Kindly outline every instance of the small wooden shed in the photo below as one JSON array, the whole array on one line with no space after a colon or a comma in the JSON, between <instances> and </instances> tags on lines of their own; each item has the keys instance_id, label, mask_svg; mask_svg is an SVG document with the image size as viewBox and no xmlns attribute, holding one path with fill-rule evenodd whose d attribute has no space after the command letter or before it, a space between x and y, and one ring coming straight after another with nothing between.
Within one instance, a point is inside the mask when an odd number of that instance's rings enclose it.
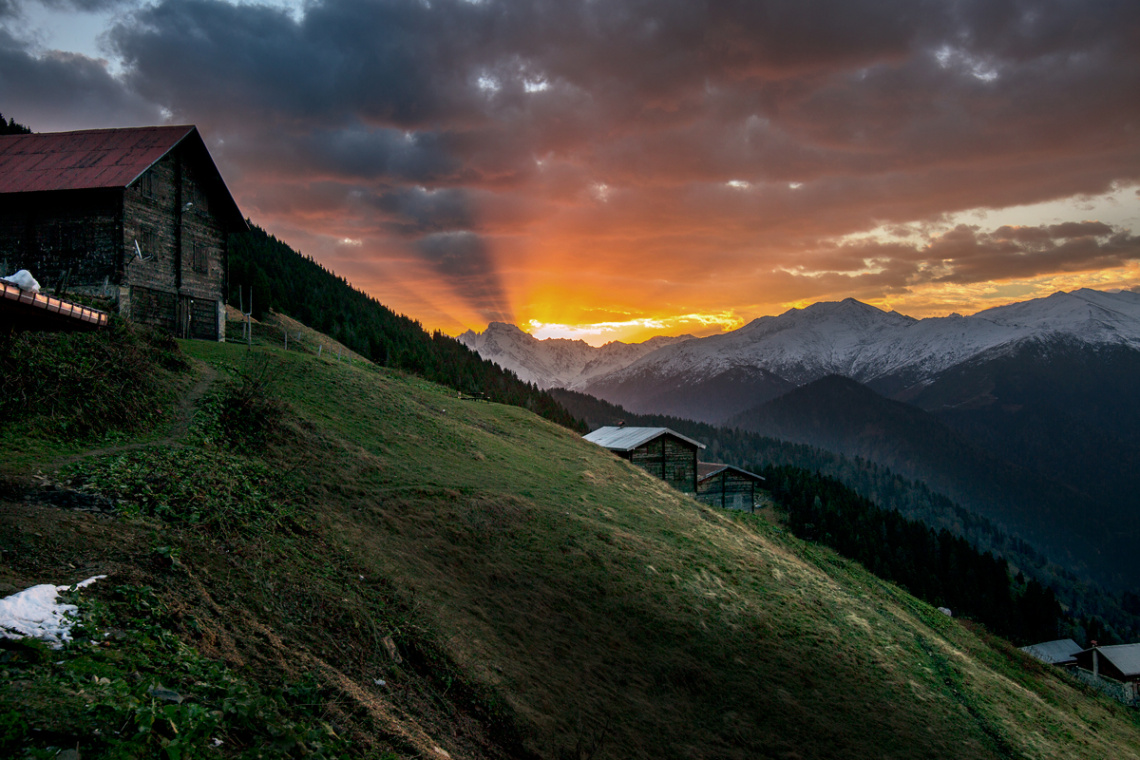
<instances>
[{"instance_id":1,"label":"small wooden shed","mask_svg":"<svg viewBox=\"0 0 1140 760\"><path fill-rule=\"evenodd\" d=\"M0 266L10 271L28 269L48 294L58 297L71 293L103 297L115 304L120 314L134 321L156 325L178 336L224 340L229 234L248 228L195 126L185 125L0 136Z\"/></svg>"},{"instance_id":2,"label":"small wooden shed","mask_svg":"<svg viewBox=\"0 0 1140 760\"><path fill-rule=\"evenodd\" d=\"M697 499L712 506L754 512L757 499L757 493L765 481L763 477L732 465L700 462L698 466Z\"/></svg>"},{"instance_id":3,"label":"small wooden shed","mask_svg":"<svg viewBox=\"0 0 1140 760\"><path fill-rule=\"evenodd\" d=\"M693 495L697 494L697 465L698 453L705 445L664 427L625 427L605 426L585 435L584 439L608 449L620 457L664 480L678 490Z\"/></svg>"}]
</instances>

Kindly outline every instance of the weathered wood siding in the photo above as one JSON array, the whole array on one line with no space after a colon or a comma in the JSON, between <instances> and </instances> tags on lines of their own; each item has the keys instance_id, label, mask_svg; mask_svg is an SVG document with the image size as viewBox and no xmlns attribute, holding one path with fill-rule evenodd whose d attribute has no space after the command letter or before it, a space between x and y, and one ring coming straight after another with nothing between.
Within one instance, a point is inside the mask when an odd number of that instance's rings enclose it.
<instances>
[{"instance_id":1,"label":"weathered wood siding","mask_svg":"<svg viewBox=\"0 0 1140 760\"><path fill-rule=\"evenodd\" d=\"M662 479L678 490L691 494L696 493L697 449L693 446L670 435L663 435L631 451L629 457L630 461L653 475Z\"/></svg>"},{"instance_id":2,"label":"weathered wood siding","mask_svg":"<svg viewBox=\"0 0 1140 760\"><path fill-rule=\"evenodd\" d=\"M45 290L59 291L66 286L67 291L103 295L115 295L121 264L121 190L67 191L11 195L0 201L0 267L6 269L4 275L23 268L31 271Z\"/></svg>"},{"instance_id":3,"label":"weathered wood siding","mask_svg":"<svg viewBox=\"0 0 1140 760\"><path fill-rule=\"evenodd\" d=\"M224 294L226 270L226 234L219 221L210 211L209 196L196 176L198 170L179 148L164 157L127 188L124 199L124 245L132 257L127 265L123 284L129 291L129 315L133 320L164 326L179 336L217 340L224 336ZM153 293L177 294L174 300L154 298Z\"/></svg>"},{"instance_id":4,"label":"weathered wood siding","mask_svg":"<svg viewBox=\"0 0 1140 760\"><path fill-rule=\"evenodd\" d=\"M752 479L730 470L724 470L698 483L697 498L707 504L724 508L742 510L751 512L755 510L757 483Z\"/></svg>"}]
</instances>

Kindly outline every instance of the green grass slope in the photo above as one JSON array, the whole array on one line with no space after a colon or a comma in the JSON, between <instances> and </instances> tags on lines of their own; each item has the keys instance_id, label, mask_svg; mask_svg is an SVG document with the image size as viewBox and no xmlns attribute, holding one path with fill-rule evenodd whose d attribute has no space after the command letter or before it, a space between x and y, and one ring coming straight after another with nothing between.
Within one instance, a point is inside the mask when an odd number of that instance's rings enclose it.
<instances>
[{"instance_id":1,"label":"green grass slope","mask_svg":"<svg viewBox=\"0 0 1140 760\"><path fill-rule=\"evenodd\" d=\"M145 447L102 446L86 457L35 444L36 427L11 435L22 456L0 464L0 594L33 583L69 583L100 572L110 576L79 594L86 628L61 654L0 654L0 747L12 756L80 745L88 756L249 757L303 756L593 758L1140 758L1140 731L1133 713L1086 691L983 632L954 621L828 551L797 540L758 517L726 513L699 505L573 434L518 407L462 400L452 391L404 374L272 349L189 342L183 346L199 379L214 376L183 436L153 434ZM161 663L134 643L144 636L166 642ZM156 684L184 698L165 705ZM262 705L264 725L249 719L250 705Z\"/></svg>"}]
</instances>

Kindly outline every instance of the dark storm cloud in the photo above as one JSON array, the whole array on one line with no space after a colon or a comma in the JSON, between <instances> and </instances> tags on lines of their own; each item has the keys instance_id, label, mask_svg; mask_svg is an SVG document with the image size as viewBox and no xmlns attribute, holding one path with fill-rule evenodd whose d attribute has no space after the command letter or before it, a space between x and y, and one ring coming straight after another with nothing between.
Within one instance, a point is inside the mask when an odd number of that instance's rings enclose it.
<instances>
[{"instance_id":1,"label":"dark storm cloud","mask_svg":"<svg viewBox=\"0 0 1140 760\"><path fill-rule=\"evenodd\" d=\"M1002 226L989 233L973 225L960 225L936 237L924 246L870 240L821 251L806 259L803 271L790 270L782 275L817 285L814 295L831 288L877 288L887 293L932 283L966 284L1007 279L1028 279L1048 273L1071 273L1108 269L1140 260L1140 237L1097 221L1025 227Z\"/></svg>"},{"instance_id":2,"label":"dark storm cloud","mask_svg":"<svg viewBox=\"0 0 1140 760\"><path fill-rule=\"evenodd\" d=\"M0 18L23 17L31 6L39 5L56 10L69 11L94 12L111 10L132 6L136 0L0 0Z\"/></svg>"},{"instance_id":3,"label":"dark storm cloud","mask_svg":"<svg viewBox=\"0 0 1140 760\"><path fill-rule=\"evenodd\" d=\"M335 176L352 179L384 178L390 181L434 184L443 181L453 180L462 168L461 163L442 145L438 136L431 133L409 133L401 130L353 125L339 130L315 129L293 139L294 145L289 148L310 170L331 172Z\"/></svg>"},{"instance_id":4,"label":"dark storm cloud","mask_svg":"<svg viewBox=\"0 0 1140 760\"><path fill-rule=\"evenodd\" d=\"M828 272L862 271L865 252L820 241L895 223L932 222L971 207L999 208L1103 191L1140 180L1140 5L1112 0L595 0L314 0L295 15L274 7L207 0L163 0L122 18L107 37L126 67L119 81L90 59L35 57L0 36L0 100L16 119L40 127L16 102L138 123L165 109L171 121L198 123L237 190L273 209L287 209L315 235L341 236L330 220L341 219L407 246L480 314L505 313L509 286L496 269L506 237L519 249L542 249L555 234L569 238L568 249L605 253L572 259L579 266L635 261L652 251L661 277L689 272L695 256L708 271L758 255L795 269L815 244ZM919 262L952 261L937 276L957 282L1133 261L1133 239L1119 229L1096 231L1073 222L1053 227L1011 228L940 237L929 251L882 247L877 277L883 288L935 276ZM61 7L107 7L113 0L49 0ZM0 0L0 18L19 6Z\"/></svg>"},{"instance_id":5,"label":"dark storm cloud","mask_svg":"<svg viewBox=\"0 0 1140 760\"><path fill-rule=\"evenodd\" d=\"M411 188L402 188L377 195L369 201L376 209L382 212L385 218L384 226L395 235L412 238L444 232L469 232L475 221L468 192L460 189L444 189L431 191L421 187ZM485 253L479 254L479 260L486 264Z\"/></svg>"},{"instance_id":6,"label":"dark storm cloud","mask_svg":"<svg viewBox=\"0 0 1140 760\"><path fill-rule=\"evenodd\" d=\"M976 227L961 225L944 235L923 251L924 259L947 269L946 273L934 277L932 281L962 283L1015 278L1031 278L1045 273L1101 270L1120 266L1128 262L1140 261L1140 237L1099 223L1069 223L1045 227L1011 229L1005 226L991 233L980 232Z\"/></svg>"},{"instance_id":7,"label":"dark storm cloud","mask_svg":"<svg viewBox=\"0 0 1140 760\"><path fill-rule=\"evenodd\" d=\"M479 236L469 232L462 231L431 234L423 237L413 246L425 262L429 263L437 274L450 282L480 314L487 321L513 321L513 316L497 269L485 242Z\"/></svg>"},{"instance_id":8,"label":"dark storm cloud","mask_svg":"<svg viewBox=\"0 0 1140 760\"><path fill-rule=\"evenodd\" d=\"M26 44L0 28L0 102L18 104L9 115L37 131L146 124L159 120L159 108L128 90L108 72L105 63L79 54L54 51L38 56L31 53Z\"/></svg>"}]
</instances>

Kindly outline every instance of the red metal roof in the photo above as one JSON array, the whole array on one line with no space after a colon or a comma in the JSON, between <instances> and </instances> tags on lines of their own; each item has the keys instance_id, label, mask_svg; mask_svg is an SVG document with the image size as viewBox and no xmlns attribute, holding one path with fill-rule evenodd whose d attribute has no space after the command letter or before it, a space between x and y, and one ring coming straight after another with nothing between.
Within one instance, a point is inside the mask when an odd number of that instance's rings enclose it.
<instances>
[{"instance_id":1,"label":"red metal roof","mask_svg":"<svg viewBox=\"0 0 1140 760\"><path fill-rule=\"evenodd\" d=\"M0 193L6 193L126 187L196 129L193 125L90 130L83 131L0 136Z\"/></svg>"}]
</instances>

